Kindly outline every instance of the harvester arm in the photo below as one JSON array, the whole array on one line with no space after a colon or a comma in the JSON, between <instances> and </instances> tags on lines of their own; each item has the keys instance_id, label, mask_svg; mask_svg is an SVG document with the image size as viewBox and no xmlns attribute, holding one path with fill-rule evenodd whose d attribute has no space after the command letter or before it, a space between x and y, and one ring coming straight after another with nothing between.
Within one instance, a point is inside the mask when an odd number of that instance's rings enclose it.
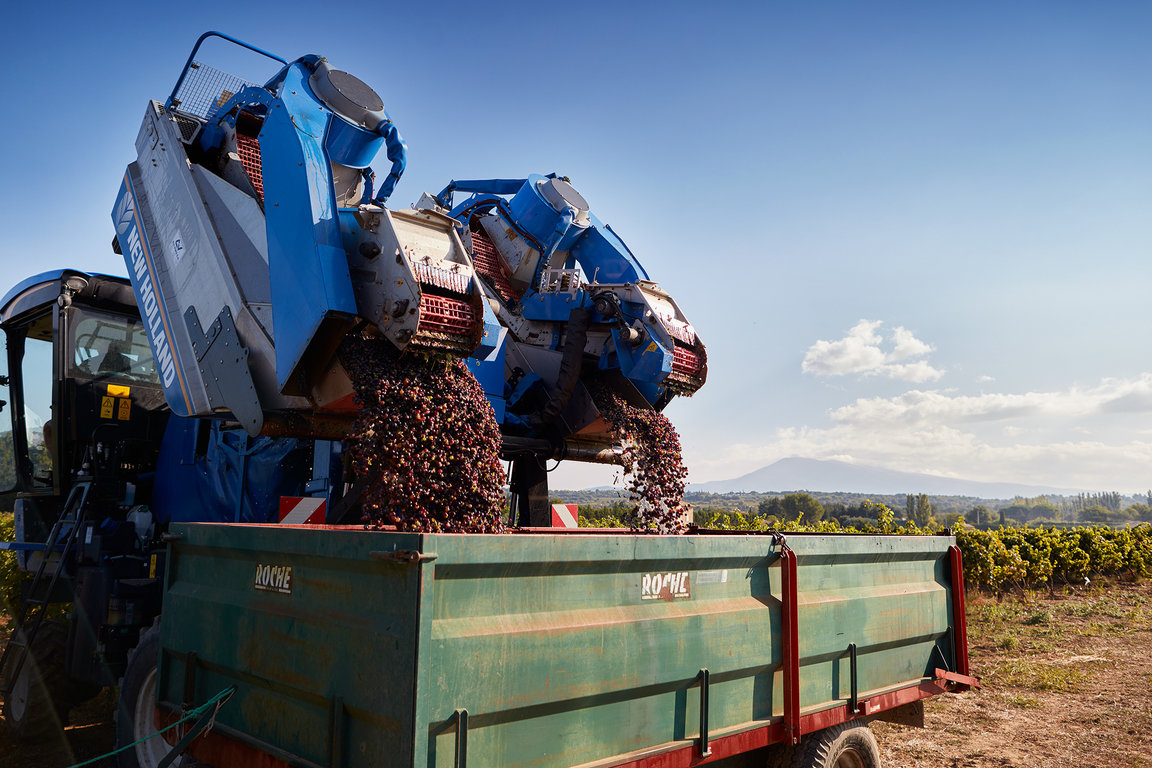
<instances>
[{"instance_id":1,"label":"harvester arm","mask_svg":"<svg viewBox=\"0 0 1152 768\"><path fill-rule=\"evenodd\" d=\"M271 413L349 414L353 409L350 383L335 353L348 334L368 327L397 347L468 356L482 344L487 312L492 337L499 336L453 219L430 211L389 211L383 206L406 167L406 146L378 95L365 83L314 55L290 62L217 32L202 35L166 103L150 102L137 144L138 160L130 165L113 215L139 303L158 308L152 344L158 359L171 359L173 374L164 391L175 411L186 416L233 415L255 434ZM214 35L273 59L279 68L264 85L249 84L195 60L201 43ZM373 196L371 164L382 149L391 166Z\"/></svg>"}]
</instances>

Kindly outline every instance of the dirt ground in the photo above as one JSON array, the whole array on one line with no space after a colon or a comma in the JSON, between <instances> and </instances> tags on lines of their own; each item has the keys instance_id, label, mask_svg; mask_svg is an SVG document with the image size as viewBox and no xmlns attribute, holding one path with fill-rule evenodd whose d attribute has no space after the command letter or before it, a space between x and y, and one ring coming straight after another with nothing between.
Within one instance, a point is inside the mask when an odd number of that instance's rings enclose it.
<instances>
[{"instance_id":1,"label":"dirt ground","mask_svg":"<svg viewBox=\"0 0 1152 768\"><path fill-rule=\"evenodd\" d=\"M95 699L73 710L69 724L55 737L36 744L24 744L14 743L6 735L0 736L0 768L63 768L98 758L114 749L114 705L113 692L107 688ZM115 768L115 759L103 759L89 764L84 768Z\"/></svg>"},{"instance_id":2,"label":"dirt ground","mask_svg":"<svg viewBox=\"0 0 1152 768\"><path fill-rule=\"evenodd\" d=\"M1064 590L1055 594L1017 594L1001 599L969 596L968 621L972 671L983 679L982 690L935 697L927 702L924 729L874 723L886 768L986 768L1006 766L1081 766L1085 768L1152 767L1152 585L1117 584Z\"/></svg>"},{"instance_id":3,"label":"dirt ground","mask_svg":"<svg viewBox=\"0 0 1152 768\"><path fill-rule=\"evenodd\" d=\"M998 599L970 594L967 610L972 671L983 679L983 690L934 697L926 703L926 729L874 723L885 768L987 768L1049 766L1096 768L1152 768L1152 584L1113 584L1061 590L1055 593L1021 593ZM73 712L69 725L55 738L34 746L13 744L0 737L0 768L61 768L96 758L113 748L112 692L107 692ZM103 760L90 765L111 768L115 762Z\"/></svg>"}]
</instances>

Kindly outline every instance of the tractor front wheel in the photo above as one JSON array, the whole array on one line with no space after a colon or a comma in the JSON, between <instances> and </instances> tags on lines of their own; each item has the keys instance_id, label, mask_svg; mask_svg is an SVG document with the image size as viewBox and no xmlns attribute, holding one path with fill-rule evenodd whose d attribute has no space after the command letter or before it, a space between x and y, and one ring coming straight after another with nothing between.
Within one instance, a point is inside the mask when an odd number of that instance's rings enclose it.
<instances>
[{"instance_id":1,"label":"tractor front wheel","mask_svg":"<svg viewBox=\"0 0 1152 768\"><path fill-rule=\"evenodd\" d=\"M18 741L31 741L61 733L67 720L69 710L78 703L66 672L68 628L65 623L47 619L39 627L16 677L11 679L21 653L18 647L10 654L4 672L6 694L3 703L5 729Z\"/></svg>"},{"instance_id":2,"label":"tractor front wheel","mask_svg":"<svg viewBox=\"0 0 1152 768\"><path fill-rule=\"evenodd\" d=\"M155 716L158 698L157 687L157 669L160 647L160 630L158 622L143 633L139 643L129 656L125 674L121 681L120 696L116 718L116 745L118 749L130 746L117 754L119 768L155 768L171 749L171 745L157 731ZM177 768L185 763L181 756L172 765Z\"/></svg>"}]
</instances>

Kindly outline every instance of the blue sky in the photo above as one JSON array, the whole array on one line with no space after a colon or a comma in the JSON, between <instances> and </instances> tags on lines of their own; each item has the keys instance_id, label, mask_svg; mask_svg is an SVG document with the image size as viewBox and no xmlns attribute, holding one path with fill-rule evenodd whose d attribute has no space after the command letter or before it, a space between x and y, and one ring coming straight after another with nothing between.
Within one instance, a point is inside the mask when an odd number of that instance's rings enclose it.
<instances>
[{"instance_id":1,"label":"blue sky","mask_svg":"<svg viewBox=\"0 0 1152 768\"><path fill-rule=\"evenodd\" d=\"M1132 492L1152 486L1152 376L1148 268L1152 239L1152 49L1147 44L1152 5L1134 2L507 3L369 4L357 6L204 2L183 7L128 2L9 10L0 37L10 65L0 89L8 109L2 130L0 283L60 265L122 274L108 215L148 98L165 99L195 38L217 28L289 58L316 52L375 86L410 146L409 167L392 200L403 206L454 178L508 177L552 170L566 175L678 301L710 348L710 381L698 395L670 406L694 481L733 477L789 455L828 458L971 478ZM562 467L552 482L561 487L606 482L599 468Z\"/></svg>"}]
</instances>

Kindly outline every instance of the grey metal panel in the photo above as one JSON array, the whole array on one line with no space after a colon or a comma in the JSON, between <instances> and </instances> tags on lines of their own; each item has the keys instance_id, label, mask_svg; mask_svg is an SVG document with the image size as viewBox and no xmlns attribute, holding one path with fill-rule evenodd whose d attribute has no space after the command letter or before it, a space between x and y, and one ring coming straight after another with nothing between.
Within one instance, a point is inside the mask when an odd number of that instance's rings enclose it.
<instances>
[{"instance_id":1,"label":"grey metal panel","mask_svg":"<svg viewBox=\"0 0 1152 768\"><path fill-rule=\"evenodd\" d=\"M128 176L135 193L137 213L141 223L141 238L147 241L147 251L151 256L151 269L159 294L154 300L161 305L166 316L165 329L174 353L173 359L178 370L181 390L187 414L207 413L209 405L206 390L196 370L195 356L191 341L181 320L184 309L172 287L171 261L160 252L166 250L162 244L169 241L170 221L162 219L163 225L157 219L157 214L163 214L166 200L162 189L158 190L159 199L153 198L153 189L158 185L149 183L142 171L142 166L148 166L152 174L160 173L160 168L152 165L152 155L164 151L157 145L138 161L129 165ZM138 294L137 299L143 311L150 297Z\"/></svg>"},{"instance_id":2,"label":"grey metal panel","mask_svg":"<svg viewBox=\"0 0 1152 768\"><path fill-rule=\"evenodd\" d=\"M171 323L193 414L207 415L216 411L196 358L188 327L181 318L193 308L202 322L212 323L226 308L234 319L241 343L248 349L248 365L257 388L258 403L236 403L236 409L251 413L253 408L265 410L306 406L304 398L284 398L276 388L270 313L254 312L250 305L267 305L270 299L264 217L256 201L210 173L188 162L178 127L153 101L147 111L137 144L140 160L133 165L142 189L140 207L156 267L160 287Z\"/></svg>"},{"instance_id":3,"label":"grey metal panel","mask_svg":"<svg viewBox=\"0 0 1152 768\"><path fill-rule=\"evenodd\" d=\"M263 416L247 365L248 353L239 340L230 311L225 306L206 333L194 308L188 308L184 318L198 356L198 368L205 383L210 403L216 408L227 408L242 425L253 435L258 434L263 424Z\"/></svg>"},{"instance_id":4,"label":"grey metal panel","mask_svg":"<svg viewBox=\"0 0 1152 768\"><path fill-rule=\"evenodd\" d=\"M229 305L240 341L248 350L248 366L263 410L304 409L310 406L306 398L285 396L280 393L276 381L266 225L263 212L256 200L223 179L194 164L190 170L205 205L205 214L214 226L220 241L227 244L227 250L220 250L220 256L242 301L239 306Z\"/></svg>"},{"instance_id":5,"label":"grey metal panel","mask_svg":"<svg viewBox=\"0 0 1152 768\"><path fill-rule=\"evenodd\" d=\"M256 200L218 176L194 165L190 170L206 206L206 211L221 240L227 243L227 250L221 254L235 276L236 286L247 302L267 302L271 300L268 259L267 235L264 214Z\"/></svg>"}]
</instances>

